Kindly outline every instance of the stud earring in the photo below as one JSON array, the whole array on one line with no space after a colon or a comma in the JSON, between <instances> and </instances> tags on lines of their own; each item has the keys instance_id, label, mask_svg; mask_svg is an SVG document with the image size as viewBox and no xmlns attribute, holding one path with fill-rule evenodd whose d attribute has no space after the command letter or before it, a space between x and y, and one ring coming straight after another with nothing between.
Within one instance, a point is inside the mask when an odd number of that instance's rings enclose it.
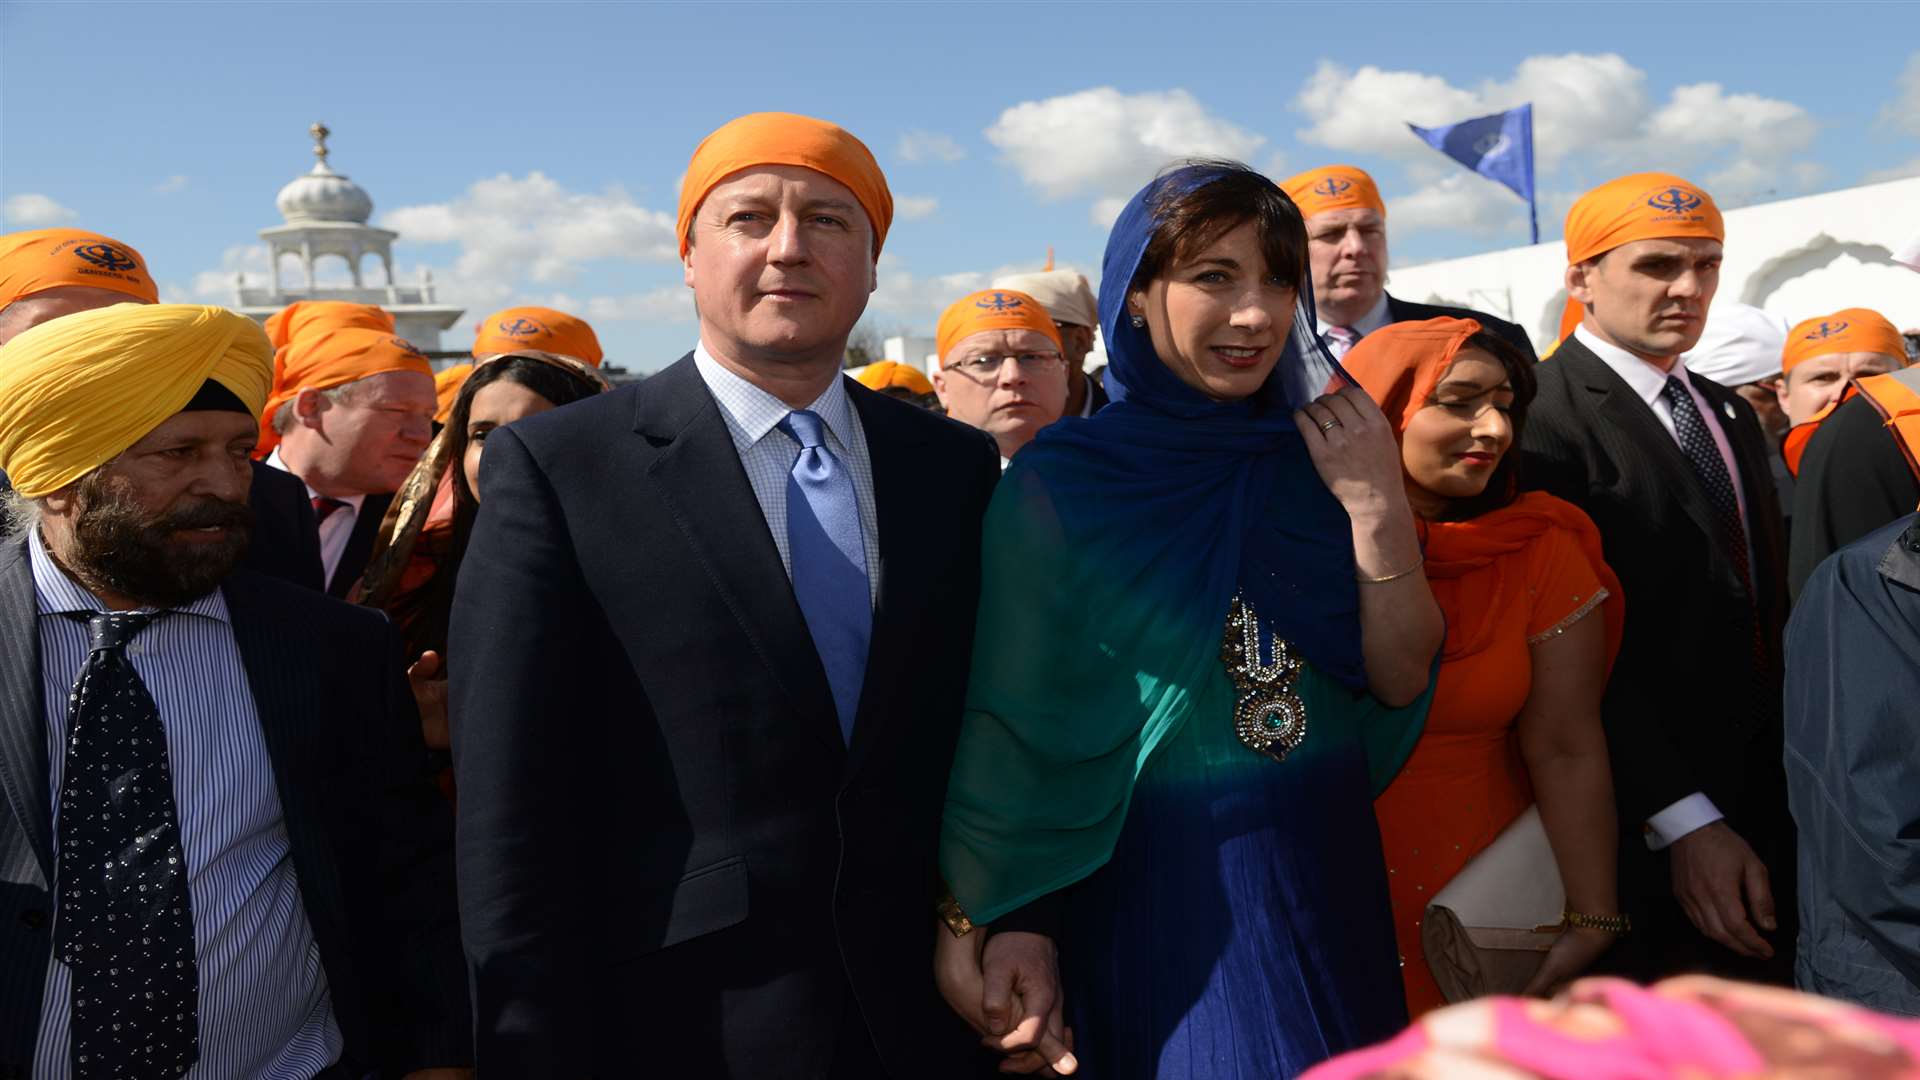
<instances>
[{"instance_id":1,"label":"stud earring","mask_svg":"<svg viewBox=\"0 0 1920 1080\"><path fill-rule=\"evenodd\" d=\"M1146 320L1142 315L1136 314L1130 315L1130 322L1133 327L1137 329L1146 327Z\"/></svg>"}]
</instances>

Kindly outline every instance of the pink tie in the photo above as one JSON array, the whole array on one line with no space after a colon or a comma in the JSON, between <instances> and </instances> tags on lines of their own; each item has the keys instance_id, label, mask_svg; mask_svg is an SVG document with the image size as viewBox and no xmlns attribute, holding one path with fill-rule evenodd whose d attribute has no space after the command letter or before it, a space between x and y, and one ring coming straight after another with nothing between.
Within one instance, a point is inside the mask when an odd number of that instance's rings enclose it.
<instances>
[{"instance_id":1,"label":"pink tie","mask_svg":"<svg viewBox=\"0 0 1920 1080\"><path fill-rule=\"evenodd\" d=\"M1326 330L1324 336L1326 343L1336 360L1341 359L1361 337L1353 327L1343 325L1330 327Z\"/></svg>"}]
</instances>

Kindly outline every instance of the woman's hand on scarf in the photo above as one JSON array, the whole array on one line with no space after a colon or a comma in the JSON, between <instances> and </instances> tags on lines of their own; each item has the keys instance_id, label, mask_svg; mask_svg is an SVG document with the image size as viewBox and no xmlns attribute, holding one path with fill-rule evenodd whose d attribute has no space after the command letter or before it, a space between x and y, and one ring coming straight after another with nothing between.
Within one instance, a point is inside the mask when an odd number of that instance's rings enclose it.
<instances>
[{"instance_id":1,"label":"woman's hand on scarf","mask_svg":"<svg viewBox=\"0 0 1920 1080\"><path fill-rule=\"evenodd\" d=\"M1394 430L1367 392L1358 386L1348 386L1318 398L1295 411L1293 418L1305 441L1314 467L1327 487L1355 520L1385 517L1406 504L1401 454Z\"/></svg>"},{"instance_id":2,"label":"woman's hand on scarf","mask_svg":"<svg viewBox=\"0 0 1920 1080\"><path fill-rule=\"evenodd\" d=\"M445 750L451 747L447 705L448 697L448 682L443 672L444 664L439 653L429 650L409 667L407 673L410 686L420 716L423 739L429 749Z\"/></svg>"}]
</instances>

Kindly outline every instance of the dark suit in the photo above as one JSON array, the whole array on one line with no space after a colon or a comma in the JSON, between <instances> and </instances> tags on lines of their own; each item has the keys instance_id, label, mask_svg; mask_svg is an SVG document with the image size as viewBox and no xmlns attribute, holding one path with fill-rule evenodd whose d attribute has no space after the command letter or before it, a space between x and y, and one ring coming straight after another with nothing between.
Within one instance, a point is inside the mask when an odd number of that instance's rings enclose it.
<instances>
[{"instance_id":1,"label":"dark suit","mask_svg":"<svg viewBox=\"0 0 1920 1080\"><path fill-rule=\"evenodd\" d=\"M460 574L450 645L462 922L475 986L479 1064L492 1075L796 1078L978 1074L976 1043L940 1000L931 978L938 823L962 708L977 600L981 519L998 472L997 452L982 433L846 382L871 454L878 515L880 594L851 746L843 742L827 680L764 518L717 406L690 357L641 383L515 423L488 438L480 513Z\"/></svg>"},{"instance_id":2,"label":"dark suit","mask_svg":"<svg viewBox=\"0 0 1920 1080\"><path fill-rule=\"evenodd\" d=\"M392 493L367 495L363 500L340 560L328 582L326 591L331 596L344 599L359 580L367 566L384 517L394 497Z\"/></svg>"},{"instance_id":3,"label":"dark suit","mask_svg":"<svg viewBox=\"0 0 1920 1080\"><path fill-rule=\"evenodd\" d=\"M380 616L251 572L237 571L222 587L263 732L306 915L319 951L351 1076L377 1070L385 1075L470 1061L468 1009L458 947L446 806L427 778L417 716L400 667L396 635ZM40 1016L54 913L51 805L36 600L25 537L0 547L0 835L0 1077L27 1076Z\"/></svg>"},{"instance_id":4,"label":"dark suit","mask_svg":"<svg viewBox=\"0 0 1920 1080\"><path fill-rule=\"evenodd\" d=\"M1612 959L1641 978L1709 965L1753 977L1791 973L1792 842L1781 761L1781 636L1785 610L1782 520L1768 463L1768 444L1751 407L1735 393L1703 378L1691 377L1733 449L1745 504L1756 602L1750 602L1706 494L1674 437L1630 386L1579 340L1571 338L1536 369L1539 388L1519 446L1521 485L1547 491L1584 508L1600 528L1606 557L1625 591L1626 634L1602 703L1621 824L1621 895L1638 928L1615 948ZM1735 971L1734 955L1695 932L1671 897L1667 853L1647 851L1641 832L1646 819L1696 791L1705 793L1769 866L1783 930L1771 936L1785 967ZM1755 619L1762 655L1755 656Z\"/></svg>"},{"instance_id":5,"label":"dark suit","mask_svg":"<svg viewBox=\"0 0 1920 1080\"><path fill-rule=\"evenodd\" d=\"M254 462L249 498L255 517L252 537L242 567L317 591L324 589L323 568L315 518L305 484L291 474L262 462Z\"/></svg>"},{"instance_id":6,"label":"dark suit","mask_svg":"<svg viewBox=\"0 0 1920 1080\"><path fill-rule=\"evenodd\" d=\"M1535 349L1525 332L1516 324L1470 309L1439 305L1421 304L1401 300L1388 294L1389 322L1421 321L1440 317L1473 319L1481 324L1483 328L1498 335L1512 344L1528 359L1538 361Z\"/></svg>"}]
</instances>

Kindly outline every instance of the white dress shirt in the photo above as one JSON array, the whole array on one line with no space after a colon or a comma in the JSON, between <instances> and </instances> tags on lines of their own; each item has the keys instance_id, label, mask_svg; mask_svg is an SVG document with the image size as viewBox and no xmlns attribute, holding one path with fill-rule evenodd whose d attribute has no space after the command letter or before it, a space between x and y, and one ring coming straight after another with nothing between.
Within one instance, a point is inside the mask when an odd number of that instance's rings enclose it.
<instances>
[{"instance_id":1,"label":"white dress shirt","mask_svg":"<svg viewBox=\"0 0 1920 1080\"><path fill-rule=\"evenodd\" d=\"M298 1080L335 1063L344 1045L296 876L272 765L223 594L216 590L155 620L125 647L128 660L155 701L164 732L183 849L196 952L200 1059L186 1074L188 1080L235 1077ZM37 602L42 689L56 860L61 791L65 774L69 695L90 653L87 625L63 613L108 610L52 560L35 529L28 544ZM55 953L47 967L31 1080L66 1080L71 1074L70 1009L74 975Z\"/></svg>"},{"instance_id":2,"label":"white dress shirt","mask_svg":"<svg viewBox=\"0 0 1920 1080\"><path fill-rule=\"evenodd\" d=\"M330 585L343 556L366 495L331 496L344 505L318 523L318 534L323 566L323 584ZM277 447L264 463L291 474ZM307 491L310 501L325 496L308 486Z\"/></svg>"},{"instance_id":3,"label":"white dress shirt","mask_svg":"<svg viewBox=\"0 0 1920 1080\"><path fill-rule=\"evenodd\" d=\"M1621 377L1648 406L1668 433L1678 442L1671 406L1662 395L1668 376L1678 377L1704 421L1731 479L1744 529L1749 519L1738 465L1723 426L1725 419L1717 407L1706 399L1687 377L1683 359L1676 357L1667 371L1623 349L1601 340L1583 326L1575 329L1575 337ZM1704 793L1695 792L1648 818L1642 835L1651 850L1662 850L1681 838L1725 817ZM1752 546L1750 535L1747 539L1749 562L1752 566Z\"/></svg>"},{"instance_id":4,"label":"white dress shirt","mask_svg":"<svg viewBox=\"0 0 1920 1080\"><path fill-rule=\"evenodd\" d=\"M1363 316L1349 324L1337 324L1326 321L1324 310L1316 310L1316 329L1323 341L1327 341L1327 330L1336 325L1347 325L1361 338L1389 324L1390 320L1389 300L1387 294L1383 290L1378 300Z\"/></svg>"},{"instance_id":5,"label":"white dress shirt","mask_svg":"<svg viewBox=\"0 0 1920 1080\"><path fill-rule=\"evenodd\" d=\"M799 442L779 430L777 426L793 409L775 396L715 361L702 342L693 350L697 370L716 401L789 578L792 572L786 505L787 485L800 451ZM877 509L871 460L862 426L844 387L844 378L838 378L806 409L822 417L830 450L849 471L853 480L870 587L870 601L877 606L881 571L878 542Z\"/></svg>"}]
</instances>

